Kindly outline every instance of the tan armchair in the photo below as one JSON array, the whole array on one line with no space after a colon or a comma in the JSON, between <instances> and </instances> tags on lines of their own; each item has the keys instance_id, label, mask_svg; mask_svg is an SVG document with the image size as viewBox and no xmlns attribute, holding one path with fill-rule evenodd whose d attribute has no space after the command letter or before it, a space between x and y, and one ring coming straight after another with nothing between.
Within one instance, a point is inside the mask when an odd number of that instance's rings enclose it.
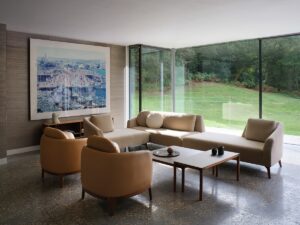
<instances>
[{"instance_id":1,"label":"tan armchair","mask_svg":"<svg viewBox=\"0 0 300 225\"><path fill-rule=\"evenodd\" d=\"M87 146L82 149L81 164L82 199L84 199L85 192L86 192L95 197L107 199L110 215L113 215L114 208L117 198L122 197L128 197L136 195L143 192L148 189L150 200L152 200L151 188L152 176L152 160L151 153L147 151L143 151L126 153L119 153L119 148L111 141L105 138L97 136L92 136L88 138Z\"/></svg>"},{"instance_id":2,"label":"tan armchair","mask_svg":"<svg viewBox=\"0 0 300 225\"><path fill-rule=\"evenodd\" d=\"M80 139L75 139L73 134L69 132L64 132L60 130L50 127L46 127L40 141L40 160L42 171L42 179L44 183L44 172L51 174L60 176L60 186L63 187L63 179L65 175L76 173L80 172L81 168L81 153L82 149L86 144L87 140L86 138Z\"/></svg>"}]
</instances>

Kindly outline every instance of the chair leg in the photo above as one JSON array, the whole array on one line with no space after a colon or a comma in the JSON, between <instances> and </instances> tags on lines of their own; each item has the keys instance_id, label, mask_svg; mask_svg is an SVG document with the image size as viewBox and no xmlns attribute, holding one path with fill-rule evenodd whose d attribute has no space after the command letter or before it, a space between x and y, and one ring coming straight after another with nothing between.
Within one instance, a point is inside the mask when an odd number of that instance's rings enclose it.
<instances>
[{"instance_id":1,"label":"chair leg","mask_svg":"<svg viewBox=\"0 0 300 225\"><path fill-rule=\"evenodd\" d=\"M152 200L152 191L151 186L148 190L149 194L149 198L151 202Z\"/></svg>"},{"instance_id":2,"label":"chair leg","mask_svg":"<svg viewBox=\"0 0 300 225\"><path fill-rule=\"evenodd\" d=\"M44 183L44 170L42 169L41 173L42 183Z\"/></svg>"},{"instance_id":3,"label":"chair leg","mask_svg":"<svg viewBox=\"0 0 300 225\"><path fill-rule=\"evenodd\" d=\"M116 198L109 198L107 199L108 207L109 215L112 216L114 215L114 211L116 204Z\"/></svg>"},{"instance_id":4,"label":"chair leg","mask_svg":"<svg viewBox=\"0 0 300 225\"><path fill-rule=\"evenodd\" d=\"M85 192L83 188L82 189L82 195L81 199L84 200L85 196Z\"/></svg>"},{"instance_id":5,"label":"chair leg","mask_svg":"<svg viewBox=\"0 0 300 225\"><path fill-rule=\"evenodd\" d=\"M279 162L279 166L282 167L282 163L280 159Z\"/></svg>"},{"instance_id":6,"label":"chair leg","mask_svg":"<svg viewBox=\"0 0 300 225\"><path fill-rule=\"evenodd\" d=\"M63 188L64 184L64 176L62 175L60 175L60 187Z\"/></svg>"},{"instance_id":7,"label":"chair leg","mask_svg":"<svg viewBox=\"0 0 300 225\"><path fill-rule=\"evenodd\" d=\"M271 174L270 167L266 167L268 174L268 178L271 179Z\"/></svg>"}]
</instances>

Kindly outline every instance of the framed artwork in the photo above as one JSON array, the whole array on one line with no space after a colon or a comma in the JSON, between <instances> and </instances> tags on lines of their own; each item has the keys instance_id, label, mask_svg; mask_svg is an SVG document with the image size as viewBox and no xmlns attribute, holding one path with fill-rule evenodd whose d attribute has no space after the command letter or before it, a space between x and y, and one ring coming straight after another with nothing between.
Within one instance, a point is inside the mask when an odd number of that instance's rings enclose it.
<instances>
[{"instance_id":1,"label":"framed artwork","mask_svg":"<svg viewBox=\"0 0 300 225\"><path fill-rule=\"evenodd\" d=\"M30 88L31 120L35 120L51 118L53 112L59 113L59 117L63 117L92 114L106 112L110 112L110 51L109 47L104 47L80 44L53 41L36 39L30 39Z\"/></svg>"}]
</instances>

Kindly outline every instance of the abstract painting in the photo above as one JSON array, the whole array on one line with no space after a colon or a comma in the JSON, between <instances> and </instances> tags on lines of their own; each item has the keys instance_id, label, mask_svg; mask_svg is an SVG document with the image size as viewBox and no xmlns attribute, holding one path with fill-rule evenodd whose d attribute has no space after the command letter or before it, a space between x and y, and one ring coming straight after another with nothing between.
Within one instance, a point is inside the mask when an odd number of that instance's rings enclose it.
<instances>
[{"instance_id":1,"label":"abstract painting","mask_svg":"<svg viewBox=\"0 0 300 225\"><path fill-rule=\"evenodd\" d=\"M59 114L59 117L63 117L92 114L106 112L110 112L110 51L109 47L104 47L89 45L70 43L36 39L30 39L30 88L31 120L51 118L52 113L55 112Z\"/></svg>"}]
</instances>

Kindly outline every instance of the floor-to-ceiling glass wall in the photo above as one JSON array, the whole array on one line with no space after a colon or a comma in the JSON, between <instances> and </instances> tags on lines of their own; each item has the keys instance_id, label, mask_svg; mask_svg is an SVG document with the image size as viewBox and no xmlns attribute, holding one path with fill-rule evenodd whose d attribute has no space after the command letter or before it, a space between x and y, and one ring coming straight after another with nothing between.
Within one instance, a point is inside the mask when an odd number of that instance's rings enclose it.
<instances>
[{"instance_id":1,"label":"floor-to-ceiling glass wall","mask_svg":"<svg viewBox=\"0 0 300 225\"><path fill-rule=\"evenodd\" d=\"M285 134L300 135L300 35L296 36L262 39L262 60L263 90L263 97L262 101L263 107L263 118L280 121L284 124Z\"/></svg>"},{"instance_id":2,"label":"floor-to-ceiling glass wall","mask_svg":"<svg viewBox=\"0 0 300 225\"><path fill-rule=\"evenodd\" d=\"M205 120L206 126L214 127L243 129L248 117L259 117L258 66L258 40L250 40L205 46L181 49L176 50L176 93L175 98L176 104L176 111L179 112L193 113L203 115Z\"/></svg>"},{"instance_id":3,"label":"floor-to-ceiling glass wall","mask_svg":"<svg viewBox=\"0 0 300 225\"><path fill-rule=\"evenodd\" d=\"M148 110L173 111L172 102L175 102L175 112L193 113L203 115L207 127L234 128L241 130L245 127L247 119L251 117L269 119L283 122L285 129L285 134L300 135L300 35L289 36L240 41L180 49L176 49L175 72L173 77L171 73L171 50L139 45L130 47L130 101L131 117L136 115L139 110ZM171 77L175 78L174 95L172 95L173 83Z\"/></svg>"},{"instance_id":4,"label":"floor-to-ceiling glass wall","mask_svg":"<svg viewBox=\"0 0 300 225\"><path fill-rule=\"evenodd\" d=\"M171 76L171 51L167 49L152 47L141 45L129 46L130 76L129 75L130 88L130 117L136 116L140 110L168 111L172 111L172 92L171 85L172 81Z\"/></svg>"},{"instance_id":5,"label":"floor-to-ceiling glass wall","mask_svg":"<svg viewBox=\"0 0 300 225\"><path fill-rule=\"evenodd\" d=\"M132 115L136 115L139 111L139 76L140 66L139 62L140 56L140 46L138 45L136 46L130 46L129 49L129 110L129 114Z\"/></svg>"},{"instance_id":6,"label":"floor-to-ceiling glass wall","mask_svg":"<svg viewBox=\"0 0 300 225\"><path fill-rule=\"evenodd\" d=\"M150 47L142 47L142 77L142 110L170 111L172 111L171 81L171 66L170 62L171 58L171 54L170 50L161 49Z\"/></svg>"}]
</instances>

